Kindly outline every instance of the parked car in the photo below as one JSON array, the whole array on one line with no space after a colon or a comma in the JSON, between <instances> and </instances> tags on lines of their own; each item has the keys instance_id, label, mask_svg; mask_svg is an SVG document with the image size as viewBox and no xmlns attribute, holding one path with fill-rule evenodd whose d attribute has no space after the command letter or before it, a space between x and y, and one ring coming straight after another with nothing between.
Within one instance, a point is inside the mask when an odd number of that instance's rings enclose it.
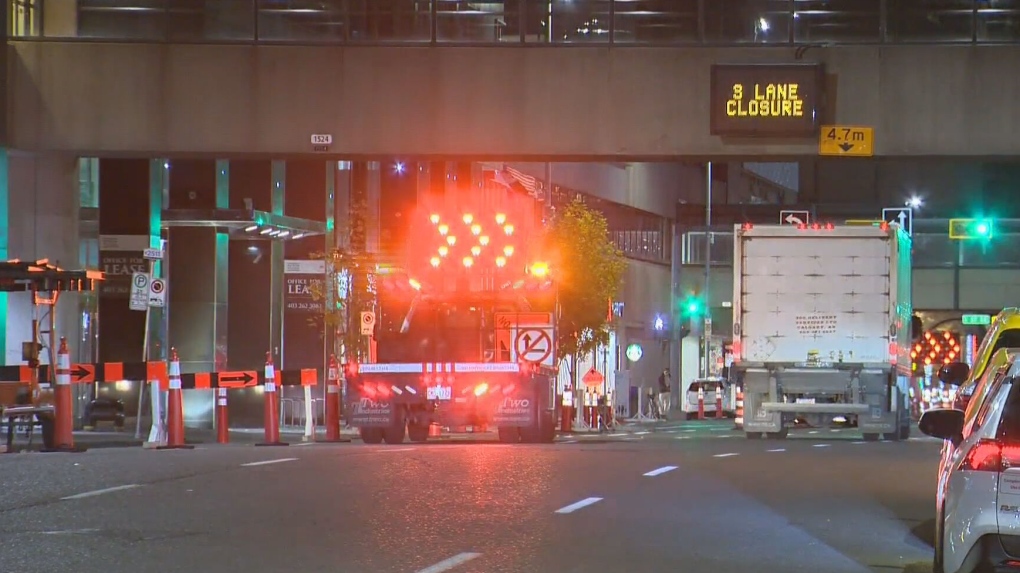
<instances>
[{"instance_id":1,"label":"parked car","mask_svg":"<svg viewBox=\"0 0 1020 573\"><path fill-rule=\"evenodd\" d=\"M1007 360L993 371L991 366L979 380L965 411L954 408L934 409L923 414L919 423L921 432L944 440L937 481L934 559L935 571L941 573L971 573L975 571L1020 571L1020 359L1020 351L1009 350Z\"/></svg>"}]
</instances>

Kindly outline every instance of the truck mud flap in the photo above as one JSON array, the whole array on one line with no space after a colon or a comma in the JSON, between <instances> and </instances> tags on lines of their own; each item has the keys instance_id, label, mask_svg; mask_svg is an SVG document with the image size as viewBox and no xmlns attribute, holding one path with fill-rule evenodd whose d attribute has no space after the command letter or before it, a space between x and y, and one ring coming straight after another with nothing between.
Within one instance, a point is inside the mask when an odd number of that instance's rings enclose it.
<instances>
[{"instance_id":1,"label":"truck mud flap","mask_svg":"<svg viewBox=\"0 0 1020 573\"><path fill-rule=\"evenodd\" d=\"M356 427L388 427L395 424L397 409L392 401L379 401L366 398L361 398L350 401L346 404L346 418L349 424Z\"/></svg>"}]
</instances>

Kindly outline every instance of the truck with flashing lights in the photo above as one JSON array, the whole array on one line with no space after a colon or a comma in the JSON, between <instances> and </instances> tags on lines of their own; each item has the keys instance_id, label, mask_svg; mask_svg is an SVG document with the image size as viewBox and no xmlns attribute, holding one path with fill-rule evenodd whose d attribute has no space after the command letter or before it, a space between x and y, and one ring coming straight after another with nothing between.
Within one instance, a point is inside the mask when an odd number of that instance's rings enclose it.
<instances>
[{"instance_id":1,"label":"truck with flashing lights","mask_svg":"<svg viewBox=\"0 0 1020 573\"><path fill-rule=\"evenodd\" d=\"M548 357L531 363L513 349L514 316L547 313L551 330L555 295L546 263L534 260L538 225L532 199L490 189L467 196L452 196L419 206L410 227L406 261L400 270L376 278L375 362L345 365L346 393L344 413L348 424L358 429L364 443L423 442L443 428L496 428L501 442L551 442L555 436L555 372ZM555 352L554 335L547 340L548 352Z\"/></svg>"},{"instance_id":2,"label":"truck with flashing lights","mask_svg":"<svg viewBox=\"0 0 1020 573\"><path fill-rule=\"evenodd\" d=\"M745 413L743 428L747 438L786 438L789 428L798 418L822 427L839 415L855 421L865 440L908 438L911 425L909 399L913 318L911 298L911 243L908 234L896 224L882 224L874 226L794 225L736 225L734 246L733 331L733 362L730 375L743 387Z\"/></svg>"}]
</instances>

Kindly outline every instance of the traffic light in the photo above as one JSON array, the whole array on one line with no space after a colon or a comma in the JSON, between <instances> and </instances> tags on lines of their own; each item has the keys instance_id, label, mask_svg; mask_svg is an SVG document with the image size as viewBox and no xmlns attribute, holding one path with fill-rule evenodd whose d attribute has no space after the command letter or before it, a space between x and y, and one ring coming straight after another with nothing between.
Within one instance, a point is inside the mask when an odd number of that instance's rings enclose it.
<instances>
[{"instance_id":1,"label":"traffic light","mask_svg":"<svg viewBox=\"0 0 1020 573\"><path fill-rule=\"evenodd\" d=\"M967 219L950 219L949 226L949 235L951 239L964 240L974 239L987 240L992 238L994 234L994 220L987 218L971 218Z\"/></svg>"},{"instance_id":2,"label":"traffic light","mask_svg":"<svg viewBox=\"0 0 1020 573\"><path fill-rule=\"evenodd\" d=\"M688 319L701 317L704 313L705 309L705 305L703 300L695 295L690 295L682 301L680 310L681 316Z\"/></svg>"}]
</instances>

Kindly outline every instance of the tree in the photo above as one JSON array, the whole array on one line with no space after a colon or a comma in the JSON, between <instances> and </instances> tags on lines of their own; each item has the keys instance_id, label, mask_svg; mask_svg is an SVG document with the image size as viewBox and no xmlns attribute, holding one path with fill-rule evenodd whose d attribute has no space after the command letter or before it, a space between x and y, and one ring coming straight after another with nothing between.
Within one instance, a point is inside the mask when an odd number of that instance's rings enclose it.
<instances>
[{"instance_id":1,"label":"tree","mask_svg":"<svg viewBox=\"0 0 1020 573\"><path fill-rule=\"evenodd\" d=\"M369 354L368 341L360 332L360 312L373 309L375 298L375 283L376 257L366 251L366 226L367 204L363 199L352 204L350 219L350 232L346 247L311 254L312 258L326 260L326 276L332 279L313 283L310 287L312 299L323 303L324 315L310 318L311 323L322 329L323 337L328 332L336 332L335 344L332 352L345 361L361 361Z\"/></svg>"},{"instance_id":2,"label":"tree","mask_svg":"<svg viewBox=\"0 0 1020 573\"><path fill-rule=\"evenodd\" d=\"M610 241L607 222L602 213L587 206L579 196L560 211L552 221L547 238L550 251L553 255L551 269L558 288L557 352L561 358L571 357L571 384L576 388L578 358L589 354L609 340L608 313L609 302L619 294L627 264L621 251Z\"/></svg>"}]
</instances>

